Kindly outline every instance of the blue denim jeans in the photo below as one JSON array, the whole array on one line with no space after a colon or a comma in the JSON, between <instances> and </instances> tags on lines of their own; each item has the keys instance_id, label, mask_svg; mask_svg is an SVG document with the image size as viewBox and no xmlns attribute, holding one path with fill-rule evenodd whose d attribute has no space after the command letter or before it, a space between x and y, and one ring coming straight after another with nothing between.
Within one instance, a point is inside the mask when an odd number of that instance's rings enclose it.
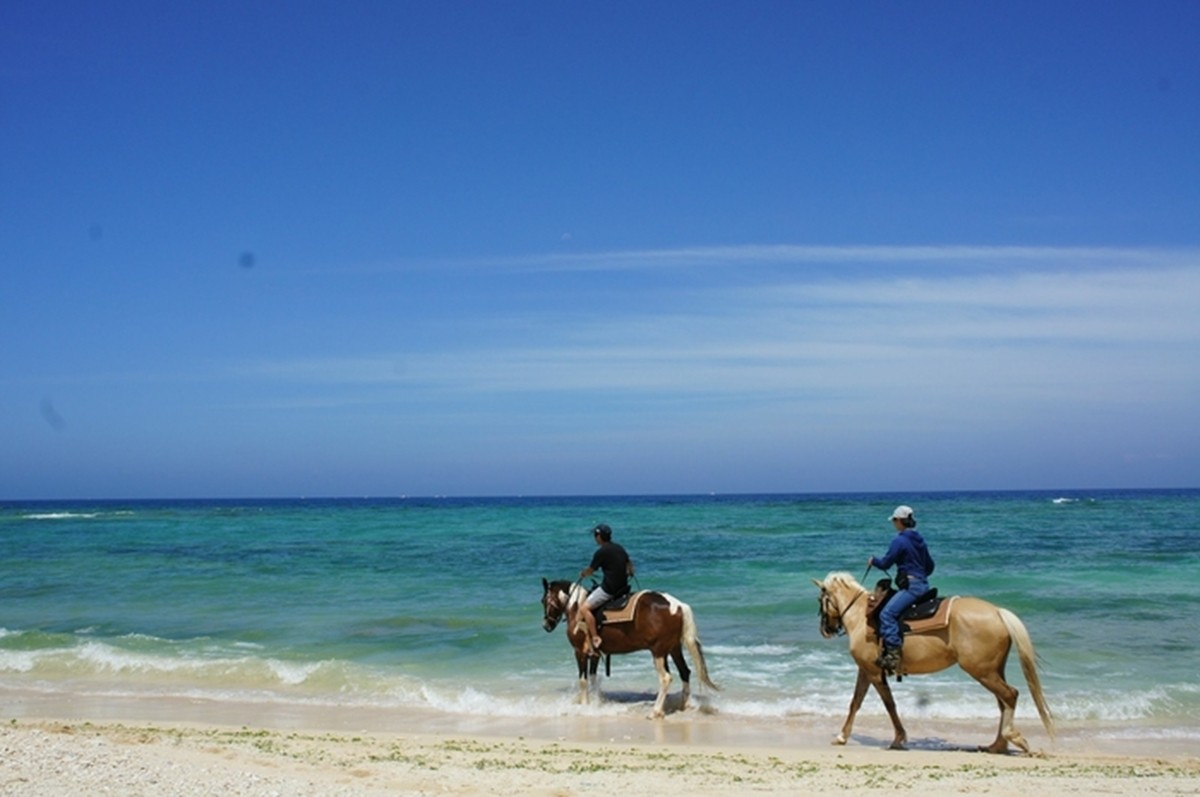
<instances>
[{"instance_id":1,"label":"blue denim jeans","mask_svg":"<svg viewBox=\"0 0 1200 797\"><path fill-rule=\"evenodd\" d=\"M900 647L902 641L899 623L899 616L909 608L923 595L930 590L926 581L910 578L907 588L896 593L889 601L880 613L880 635L885 645L892 647Z\"/></svg>"}]
</instances>

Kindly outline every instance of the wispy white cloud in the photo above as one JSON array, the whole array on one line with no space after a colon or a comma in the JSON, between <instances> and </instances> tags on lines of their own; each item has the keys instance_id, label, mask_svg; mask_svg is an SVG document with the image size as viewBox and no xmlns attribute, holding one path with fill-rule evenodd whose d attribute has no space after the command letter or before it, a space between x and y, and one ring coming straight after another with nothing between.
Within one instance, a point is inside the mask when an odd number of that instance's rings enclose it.
<instances>
[{"instance_id":1,"label":"wispy white cloud","mask_svg":"<svg viewBox=\"0 0 1200 797\"><path fill-rule=\"evenodd\" d=\"M465 265L496 265L517 268L555 270L622 270L661 267L679 267L779 265L862 264L879 266L925 264L952 265L967 267L998 266L1020 266L1044 269L1071 267L1097 268L1195 266L1200 258L1200 251L1193 247L1083 247L947 245L751 245L622 250L587 253L560 253L458 261Z\"/></svg>"},{"instance_id":2,"label":"wispy white cloud","mask_svg":"<svg viewBox=\"0 0 1200 797\"><path fill-rule=\"evenodd\" d=\"M241 360L217 375L206 396L243 423L252 418L268 429L317 429L367 451L392 446L456 469L483 456L488 473L509 469L514 457L544 464L547 479L574 468L585 485L589 468L639 472L630 490L678 472L724 472L726 490L896 484L901 479L938 487L1062 484L1194 484L1195 428L1200 428L1200 373L1193 363L1200 340L1200 317L1192 306L1200 291L1200 256L1189 250L858 247L835 250L852 268L787 268L767 261L782 254L769 246L750 269L733 251L702 250L710 260L696 279L682 250L654 253L666 267L615 279L558 268L457 285L449 318L433 306L420 318L379 316L370 338L313 339L317 355ZM800 248L815 263L830 263L829 252ZM624 253L617 265L645 262L645 253ZM593 292L600 283L608 293L598 302ZM487 452L506 452L501 466ZM384 469L392 454L377 454Z\"/></svg>"},{"instance_id":3,"label":"wispy white cloud","mask_svg":"<svg viewBox=\"0 0 1200 797\"><path fill-rule=\"evenodd\" d=\"M661 269L732 268L859 265L883 268L931 266L956 267L971 270L1000 267L1040 270L1078 269L1195 267L1200 261L1200 249L1193 247L1108 247L989 245L830 245L746 244L742 245L681 247L580 252L559 252L519 255L384 261L349 266L342 263L301 273L345 274L350 273L376 274L393 272L471 270L526 272L612 272Z\"/></svg>"},{"instance_id":4,"label":"wispy white cloud","mask_svg":"<svg viewBox=\"0 0 1200 797\"><path fill-rule=\"evenodd\" d=\"M1200 258L1195 250L996 247L742 247L597 254L596 263L721 261L730 265L730 280L700 287L679 286L667 310L605 308L591 317L564 321L560 306L580 302L568 286L550 294L552 304L513 319L499 302L490 315L472 320L482 328L469 340L412 351L264 363L254 367L258 377L325 388L366 386L480 397L505 393L543 394L632 392L647 396L738 396L747 400L784 396L880 396L888 383L938 397L987 404L1018 398L1093 401L1146 399L1146 387L1194 391L1199 378L1184 362L1200 341L1200 317L1192 306L1200 291ZM881 266L845 279L789 271L745 286L735 266L746 261L825 262L839 259ZM964 270L949 274L886 267L894 262L1022 263L1022 268Z\"/></svg>"}]
</instances>

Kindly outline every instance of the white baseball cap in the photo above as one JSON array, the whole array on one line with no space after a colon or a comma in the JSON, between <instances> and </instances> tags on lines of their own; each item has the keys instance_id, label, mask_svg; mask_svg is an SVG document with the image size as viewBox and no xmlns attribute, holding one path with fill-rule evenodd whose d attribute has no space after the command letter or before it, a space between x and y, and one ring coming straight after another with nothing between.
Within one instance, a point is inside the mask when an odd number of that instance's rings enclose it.
<instances>
[{"instance_id":1,"label":"white baseball cap","mask_svg":"<svg viewBox=\"0 0 1200 797\"><path fill-rule=\"evenodd\" d=\"M905 520L911 518L914 514L914 510L910 507L906 505L899 505L893 512L889 520L897 520L895 519Z\"/></svg>"}]
</instances>

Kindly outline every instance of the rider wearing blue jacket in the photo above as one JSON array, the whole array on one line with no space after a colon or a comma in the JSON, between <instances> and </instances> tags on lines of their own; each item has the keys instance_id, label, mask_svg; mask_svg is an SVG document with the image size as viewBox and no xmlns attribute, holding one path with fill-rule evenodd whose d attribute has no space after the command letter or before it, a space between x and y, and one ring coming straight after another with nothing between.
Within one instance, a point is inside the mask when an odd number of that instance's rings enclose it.
<instances>
[{"instance_id":1,"label":"rider wearing blue jacket","mask_svg":"<svg viewBox=\"0 0 1200 797\"><path fill-rule=\"evenodd\" d=\"M868 567L875 567L886 571L894 565L897 567L896 585L899 589L880 612L880 634L884 649L875 664L885 671L895 671L900 663L902 639L898 618L923 595L929 591L928 578L934 571L935 564L923 538L916 530L916 521L912 507L901 505L895 509L890 518L897 532L884 557L869 557Z\"/></svg>"}]
</instances>

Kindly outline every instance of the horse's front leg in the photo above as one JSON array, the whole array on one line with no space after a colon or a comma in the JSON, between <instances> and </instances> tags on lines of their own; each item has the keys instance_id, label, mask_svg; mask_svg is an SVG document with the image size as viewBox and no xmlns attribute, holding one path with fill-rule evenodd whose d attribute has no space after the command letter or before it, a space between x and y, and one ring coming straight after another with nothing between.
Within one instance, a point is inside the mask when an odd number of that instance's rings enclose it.
<instances>
[{"instance_id":1,"label":"horse's front leg","mask_svg":"<svg viewBox=\"0 0 1200 797\"><path fill-rule=\"evenodd\" d=\"M848 715L840 732L834 741L834 745L845 745L850 736L856 715L860 709L869 685L869 680L864 670L859 668L853 695L850 705Z\"/></svg>"},{"instance_id":2,"label":"horse's front leg","mask_svg":"<svg viewBox=\"0 0 1200 797\"><path fill-rule=\"evenodd\" d=\"M669 688L672 678L667 666L667 660L665 656L654 655L654 661L655 667L658 674L660 687L654 708L653 718L661 718L665 716L665 705Z\"/></svg>"},{"instance_id":3,"label":"horse's front leg","mask_svg":"<svg viewBox=\"0 0 1200 797\"><path fill-rule=\"evenodd\" d=\"M894 739L891 745L891 749L904 749L907 742L907 735L898 714L893 696L885 674L880 672L877 679L874 683L875 688L882 700L893 725L894 731Z\"/></svg>"},{"instance_id":4,"label":"horse's front leg","mask_svg":"<svg viewBox=\"0 0 1200 797\"><path fill-rule=\"evenodd\" d=\"M588 668L589 659L583 652L577 649L575 655L577 660L579 689L578 702L584 705L589 704L590 688Z\"/></svg>"}]
</instances>

